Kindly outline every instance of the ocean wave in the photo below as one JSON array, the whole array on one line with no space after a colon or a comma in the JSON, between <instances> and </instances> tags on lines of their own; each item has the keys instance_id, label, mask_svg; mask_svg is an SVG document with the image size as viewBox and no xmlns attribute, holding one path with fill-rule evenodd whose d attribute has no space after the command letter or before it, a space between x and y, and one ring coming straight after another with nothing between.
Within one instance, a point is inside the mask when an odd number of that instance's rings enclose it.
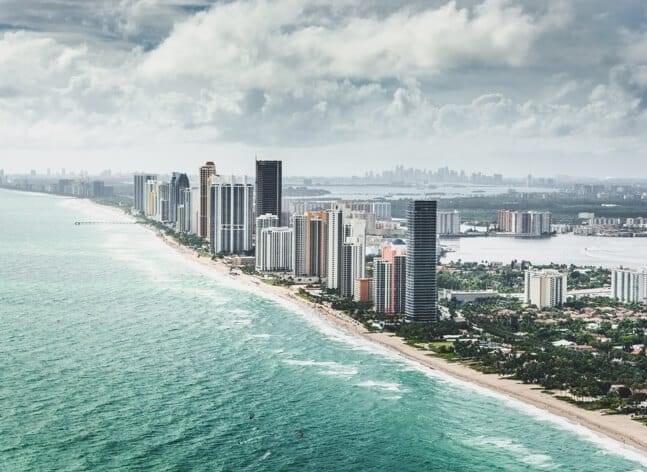
<instances>
[{"instance_id":1,"label":"ocean wave","mask_svg":"<svg viewBox=\"0 0 647 472\"><path fill-rule=\"evenodd\" d=\"M461 442L471 447L475 447L485 449L496 449L502 451L512 458L526 465L541 469L550 470L560 468L559 464L556 464L551 456L543 453L535 452L509 438L494 437L478 436L480 437L467 439Z\"/></svg>"},{"instance_id":2,"label":"ocean wave","mask_svg":"<svg viewBox=\"0 0 647 472\"><path fill-rule=\"evenodd\" d=\"M287 359L282 362L288 365L304 367L315 367L319 368L319 373L322 375L334 377L351 377L357 374L358 370L356 367L332 361L319 361L309 360Z\"/></svg>"},{"instance_id":3,"label":"ocean wave","mask_svg":"<svg viewBox=\"0 0 647 472\"><path fill-rule=\"evenodd\" d=\"M404 391L401 384L393 382L386 382L369 380L361 382L354 385L364 388L373 389L384 391L393 392L399 393Z\"/></svg>"}]
</instances>

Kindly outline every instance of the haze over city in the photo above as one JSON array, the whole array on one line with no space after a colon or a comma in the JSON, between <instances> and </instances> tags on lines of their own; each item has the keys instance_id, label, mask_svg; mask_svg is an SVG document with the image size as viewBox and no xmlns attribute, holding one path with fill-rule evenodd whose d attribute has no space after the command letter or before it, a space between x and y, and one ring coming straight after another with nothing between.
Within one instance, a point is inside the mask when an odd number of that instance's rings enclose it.
<instances>
[{"instance_id":1,"label":"haze over city","mask_svg":"<svg viewBox=\"0 0 647 472\"><path fill-rule=\"evenodd\" d=\"M12 172L59 166L96 172L108 167L130 171L147 168L158 172L173 167L195 168L207 159L219 159L229 172L252 173L251 156L283 160L290 175L364 173L366 161L379 168L391 168L393 163L428 168L444 166L516 175L542 175L586 173L595 177L627 177L644 158L646 147L647 52L646 7L644 1L566 0L523 2L510 0L325 2L318 0L215 2L203 0L49 1L0 0L0 137L3 167Z\"/></svg>"}]
</instances>

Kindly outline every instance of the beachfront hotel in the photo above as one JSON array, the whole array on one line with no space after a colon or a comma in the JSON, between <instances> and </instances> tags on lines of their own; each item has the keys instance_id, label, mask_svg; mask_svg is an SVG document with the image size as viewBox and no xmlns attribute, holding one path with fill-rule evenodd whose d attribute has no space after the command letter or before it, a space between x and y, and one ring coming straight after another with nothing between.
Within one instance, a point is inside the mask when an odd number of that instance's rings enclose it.
<instances>
[{"instance_id":1,"label":"beachfront hotel","mask_svg":"<svg viewBox=\"0 0 647 472\"><path fill-rule=\"evenodd\" d=\"M405 313L408 322L432 322L438 320L436 267L437 261L437 230L436 226L437 208L437 202L432 200L414 200L408 203L407 212L407 227L408 231L406 271L406 290Z\"/></svg>"}]
</instances>

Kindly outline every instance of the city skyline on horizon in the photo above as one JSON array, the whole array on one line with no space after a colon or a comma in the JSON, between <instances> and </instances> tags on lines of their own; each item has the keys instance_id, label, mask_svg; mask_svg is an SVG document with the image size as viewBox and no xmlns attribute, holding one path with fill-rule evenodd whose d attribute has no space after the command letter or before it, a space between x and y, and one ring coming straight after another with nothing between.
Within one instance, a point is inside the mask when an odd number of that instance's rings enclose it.
<instances>
[{"instance_id":1,"label":"city skyline on horizon","mask_svg":"<svg viewBox=\"0 0 647 472\"><path fill-rule=\"evenodd\" d=\"M184 172L194 177L199 175L199 168L206 162L214 161L212 158L200 162L193 167L180 166L158 169L153 166L144 168L128 169L105 167L97 167L93 170L83 167L72 167L50 166L43 168L30 166L26 166L17 170L11 167L0 165L0 170L7 176L30 176L54 178L65 177L102 177L131 176L138 173L153 173L157 175L170 176L176 171ZM529 177L535 180L553 180L557 183L592 182L602 183L606 181L633 182L639 183L647 181L647 176L623 175L597 177L592 175L559 173L535 174L531 173L515 174L493 171L483 168L454 168L447 164L434 167L401 166L405 172L425 173L433 175L444 169L451 171L468 179L473 176L482 176L486 177L501 176L506 184L514 180L520 183L525 183ZM290 166L284 174L285 179L313 178L328 179L378 179L382 176L394 174L400 165L394 165L390 167L386 166L378 168L365 168L361 172L349 174L334 173L299 173L289 172ZM224 176L244 176L253 178L255 172L254 165L254 158L250 160L252 166L236 167L242 171L232 170L224 166L225 171L217 173ZM263 158L258 161L285 161L279 158ZM219 170L223 168L216 160L216 165ZM449 184L455 181L446 180Z\"/></svg>"}]
</instances>

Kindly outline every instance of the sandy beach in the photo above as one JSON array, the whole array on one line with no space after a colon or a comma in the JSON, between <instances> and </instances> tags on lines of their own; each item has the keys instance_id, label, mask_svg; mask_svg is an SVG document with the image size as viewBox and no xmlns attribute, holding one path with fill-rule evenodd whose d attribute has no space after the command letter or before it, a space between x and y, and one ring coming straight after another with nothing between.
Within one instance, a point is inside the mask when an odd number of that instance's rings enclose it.
<instances>
[{"instance_id":1,"label":"sandy beach","mask_svg":"<svg viewBox=\"0 0 647 472\"><path fill-rule=\"evenodd\" d=\"M425 351L406 344L403 339L389 333L380 333L370 332L360 323L336 310L307 301L297 295L295 287L275 286L261 282L258 277L244 274L231 275L229 267L224 262L206 257L200 257L197 252L156 232L161 241L190 261L197 263L218 273L230 280L235 280L239 286L263 295L284 301L305 312L309 316L316 316L332 324L343 331L362 338L382 347L402 358L414 362L420 367L439 372L466 383L477 386L537 408L567 420L571 424L582 426L600 435L605 436L647 454L647 427L623 415L606 415L596 411L588 411L544 393L535 385L524 384L517 381L503 378L495 374L483 374L459 362L450 362ZM124 216L119 210L113 208L119 215Z\"/></svg>"}]
</instances>

